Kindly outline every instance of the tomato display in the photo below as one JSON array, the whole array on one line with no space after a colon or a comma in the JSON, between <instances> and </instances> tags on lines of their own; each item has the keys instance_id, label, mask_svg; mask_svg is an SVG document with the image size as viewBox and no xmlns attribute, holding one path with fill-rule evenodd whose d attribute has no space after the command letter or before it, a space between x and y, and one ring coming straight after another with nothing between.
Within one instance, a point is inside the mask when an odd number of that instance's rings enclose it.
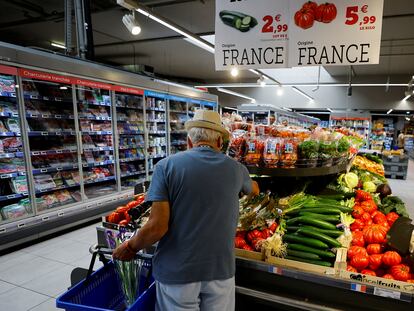
<instances>
[{"instance_id":1,"label":"tomato display","mask_svg":"<svg viewBox=\"0 0 414 311\"><path fill-rule=\"evenodd\" d=\"M360 219L363 221L364 221L364 223L370 222L372 219L371 220L371 215L369 213L365 212L361 215Z\"/></svg>"},{"instance_id":2,"label":"tomato display","mask_svg":"<svg viewBox=\"0 0 414 311\"><path fill-rule=\"evenodd\" d=\"M386 252L385 252L382 259L384 264L388 266L392 266L400 264L402 260L401 256L396 252L394 251L388 251Z\"/></svg>"},{"instance_id":3,"label":"tomato display","mask_svg":"<svg viewBox=\"0 0 414 311\"><path fill-rule=\"evenodd\" d=\"M337 14L337 9L334 3L325 3L324 4L320 4L317 8L315 14L315 18L318 22L329 23L333 21L336 18Z\"/></svg>"},{"instance_id":4,"label":"tomato display","mask_svg":"<svg viewBox=\"0 0 414 311\"><path fill-rule=\"evenodd\" d=\"M371 244L367 245L366 249L369 255L377 254L381 254L383 252L383 248L384 248L381 244L375 243L376 244Z\"/></svg>"},{"instance_id":5,"label":"tomato display","mask_svg":"<svg viewBox=\"0 0 414 311\"><path fill-rule=\"evenodd\" d=\"M247 244L246 241L241 237L237 237L236 235L234 243L236 248L242 248Z\"/></svg>"},{"instance_id":6,"label":"tomato display","mask_svg":"<svg viewBox=\"0 0 414 311\"><path fill-rule=\"evenodd\" d=\"M364 237L362 232L360 231L358 231L353 233L352 245L364 247L365 245Z\"/></svg>"},{"instance_id":7,"label":"tomato display","mask_svg":"<svg viewBox=\"0 0 414 311\"><path fill-rule=\"evenodd\" d=\"M365 241L370 244L377 243L383 243L386 241L386 237L387 231L385 227L381 225L374 224L367 227L363 229L363 233Z\"/></svg>"},{"instance_id":8,"label":"tomato display","mask_svg":"<svg viewBox=\"0 0 414 311\"><path fill-rule=\"evenodd\" d=\"M353 218L358 219L360 219L365 212L363 208L360 206L355 206L352 213Z\"/></svg>"},{"instance_id":9,"label":"tomato display","mask_svg":"<svg viewBox=\"0 0 414 311\"><path fill-rule=\"evenodd\" d=\"M365 269L360 272L363 274L373 276L377 276L375 272L371 270L367 269Z\"/></svg>"},{"instance_id":10,"label":"tomato display","mask_svg":"<svg viewBox=\"0 0 414 311\"><path fill-rule=\"evenodd\" d=\"M262 232L256 229L251 231L247 234L247 240L251 242L255 240L255 239L262 238L263 238Z\"/></svg>"},{"instance_id":11,"label":"tomato display","mask_svg":"<svg viewBox=\"0 0 414 311\"><path fill-rule=\"evenodd\" d=\"M364 229L365 225L364 221L363 221L360 219L356 219L352 225L350 227L351 231L356 231Z\"/></svg>"},{"instance_id":12,"label":"tomato display","mask_svg":"<svg viewBox=\"0 0 414 311\"><path fill-rule=\"evenodd\" d=\"M399 215L397 213L393 212L386 214L386 219L389 225L392 226L394 223L399 217Z\"/></svg>"},{"instance_id":13,"label":"tomato display","mask_svg":"<svg viewBox=\"0 0 414 311\"><path fill-rule=\"evenodd\" d=\"M314 24L315 17L314 16L314 11L310 9L304 8L296 12L296 13L294 17L295 24L299 27L303 29L307 29L311 28Z\"/></svg>"},{"instance_id":14,"label":"tomato display","mask_svg":"<svg viewBox=\"0 0 414 311\"><path fill-rule=\"evenodd\" d=\"M387 223L387 219L385 215L382 213L378 211L375 211L373 214L373 222L376 224L380 224Z\"/></svg>"},{"instance_id":15,"label":"tomato display","mask_svg":"<svg viewBox=\"0 0 414 311\"><path fill-rule=\"evenodd\" d=\"M354 267L359 270L362 270L368 267L369 263L369 258L367 255L363 254L355 254L352 258L350 264Z\"/></svg>"},{"instance_id":16,"label":"tomato display","mask_svg":"<svg viewBox=\"0 0 414 311\"><path fill-rule=\"evenodd\" d=\"M394 280L394 277L390 274L386 274L382 276L382 278L387 279Z\"/></svg>"},{"instance_id":17,"label":"tomato display","mask_svg":"<svg viewBox=\"0 0 414 311\"><path fill-rule=\"evenodd\" d=\"M369 267L371 270L375 270L379 269L379 268L382 264L382 262L383 254L374 254L369 256Z\"/></svg>"},{"instance_id":18,"label":"tomato display","mask_svg":"<svg viewBox=\"0 0 414 311\"><path fill-rule=\"evenodd\" d=\"M410 279L410 270L409 266L402 264L398 264L400 265L396 265L392 266L390 270L391 274L394 278L395 279L401 281L408 281L406 280Z\"/></svg>"},{"instance_id":19,"label":"tomato display","mask_svg":"<svg viewBox=\"0 0 414 311\"><path fill-rule=\"evenodd\" d=\"M349 260L350 259L351 259L356 255L360 254L364 256L368 257L368 254L364 247L357 246L351 246L349 249L347 255Z\"/></svg>"}]
</instances>

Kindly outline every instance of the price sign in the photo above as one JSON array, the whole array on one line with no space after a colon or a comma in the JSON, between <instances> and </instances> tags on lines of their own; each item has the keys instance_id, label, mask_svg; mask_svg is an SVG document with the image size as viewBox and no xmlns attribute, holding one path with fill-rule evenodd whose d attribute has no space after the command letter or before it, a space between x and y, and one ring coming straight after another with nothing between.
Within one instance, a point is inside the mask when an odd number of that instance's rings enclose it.
<instances>
[{"instance_id":1,"label":"price sign","mask_svg":"<svg viewBox=\"0 0 414 311\"><path fill-rule=\"evenodd\" d=\"M383 7L383 0L368 0L364 1L354 0L332 0L327 3L308 2L301 0L291 0L289 31L289 67L321 65L325 66L340 65L356 65L379 64Z\"/></svg>"},{"instance_id":2,"label":"price sign","mask_svg":"<svg viewBox=\"0 0 414 311\"><path fill-rule=\"evenodd\" d=\"M227 0L216 0L216 25L215 44L216 50L215 57L217 70L229 70L236 67L242 69L278 68L287 67L287 46L289 27L289 0L260 0L260 5L254 0L233 1Z\"/></svg>"}]
</instances>

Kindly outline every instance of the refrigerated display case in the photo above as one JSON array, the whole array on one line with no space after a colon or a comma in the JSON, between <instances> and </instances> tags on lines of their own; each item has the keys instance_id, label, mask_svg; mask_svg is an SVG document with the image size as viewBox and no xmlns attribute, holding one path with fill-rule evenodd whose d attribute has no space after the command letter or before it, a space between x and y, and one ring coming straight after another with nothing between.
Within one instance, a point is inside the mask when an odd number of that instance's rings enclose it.
<instances>
[{"instance_id":1,"label":"refrigerated display case","mask_svg":"<svg viewBox=\"0 0 414 311\"><path fill-rule=\"evenodd\" d=\"M21 135L22 131L21 127L19 106L18 102L16 77L17 71L7 67L0 66L0 223L20 219L32 215L33 211L29 195L23 146L23 141Z\"/></svg>"},{"instance_id":2,"label":"refrigerated display case","mask_svg":"<svg viewBox=\"0 0 414 311\"><path fill-rule=\"evenodd\" d=\"M189 118L188 109L187 111L188 103L189 99L181 97L175 96L169 96L169 123L170 145L170 154L174 154L183 151L187 150L187 137L184 125Z\"/></svg>"},{"instance_id":3,"label":"refrigerated display case","mask_svg":"<svg viewBox=\"0 0 414 311\"><path fill-rule=\"evenodd\" d=\"M144 182L146 178L145 149L145 127L143 91L139 90L131 89L129 91L135 93L115 92L115 100L117 132L119 156L119 165L120 171L121 189L132 189L136 184Z\"/></svg>"},{"instance_id":4,"label":"refrigerated display case","mask_svg":"<svg viewBox=\"0 0 414 311\"><path fill-rule=\"evenodd\" d=\"M113 193L118 190L116 178L113 134L110 85L101 83L95 87L96 83L92 82L90 87L87 81L80 85L76 85L76 94L77 110L79 122L79 132L81 144L82 177L85 199L90 199Z\"/></svg>"},{"instance_id":5,"label":"refrigerated display case","mask_svg":"<svg viewBox=\"0 0 414 311\"><path fill-rule=\"evenodd\" d=\"M146 118L145 123L148 137L147 144L148 172L151 176L156 163L167 156L167 94L150 91L145 91L145 102Z\"/></svg>"},{"instance_id":6,"label":"refrigerated display case","mask_svg":"<svg viewBox=\"0 0 414 311\"><path fill-rule=\"evenodd\" d=\"M193 98L189 100L188 107L188 114L191 119L194 116L195 110L200 109L202 109L202 101L197 99L193 99Z\"/></svg>"}]
</instances>

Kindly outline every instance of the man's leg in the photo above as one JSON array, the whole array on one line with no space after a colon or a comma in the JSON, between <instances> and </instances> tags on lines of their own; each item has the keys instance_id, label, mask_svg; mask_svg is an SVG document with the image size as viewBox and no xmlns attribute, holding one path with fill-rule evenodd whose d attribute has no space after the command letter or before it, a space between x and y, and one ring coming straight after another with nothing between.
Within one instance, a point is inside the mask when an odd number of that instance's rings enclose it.
<instances>
[{"instance_id":1,"label":"man's leg","mask_svg":"<svg viewBox=\"0 0 414 311\"><path fill-rule=\"evenodd\" d=\"M200 311L200 296L201 282L190 283L184 284L164 284L156 281L156 292L157 296L156 300L156 311Z\"/></svg>"},{"instance_id":2,"label":"man's leg","mask_svg":"<svg viewBox=\"0 0 414 311\"><path fill-rule=\"evenodd\" d=\"M201 300L200 311L235 311L235 279L234 277L226 280L220 280L205 282L201 282L201 294L200 296Z\"/></svg>"}]
</instances>

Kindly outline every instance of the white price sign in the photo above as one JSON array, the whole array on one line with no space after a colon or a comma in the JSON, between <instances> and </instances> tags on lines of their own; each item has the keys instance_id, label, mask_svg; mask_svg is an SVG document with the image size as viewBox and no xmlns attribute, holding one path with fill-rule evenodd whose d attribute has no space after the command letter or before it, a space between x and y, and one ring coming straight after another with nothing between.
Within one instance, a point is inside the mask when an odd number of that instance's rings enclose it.
<instances>
[{"instance_id":1,"label":"white price sign","mask_svg":"<svg viewBox=\"0 0 414 311\"><path fill-rule=\"evenodd\" d=\"M246 69L274 68L287 67L287 46L289 26L289 0L260 0L260 4L255 0L244 0L240 1L224 0L216 0L216 22L215 43L216 51L215 56L216 70L228 70L235 67Z\"/></svg>"}]
</instances>

